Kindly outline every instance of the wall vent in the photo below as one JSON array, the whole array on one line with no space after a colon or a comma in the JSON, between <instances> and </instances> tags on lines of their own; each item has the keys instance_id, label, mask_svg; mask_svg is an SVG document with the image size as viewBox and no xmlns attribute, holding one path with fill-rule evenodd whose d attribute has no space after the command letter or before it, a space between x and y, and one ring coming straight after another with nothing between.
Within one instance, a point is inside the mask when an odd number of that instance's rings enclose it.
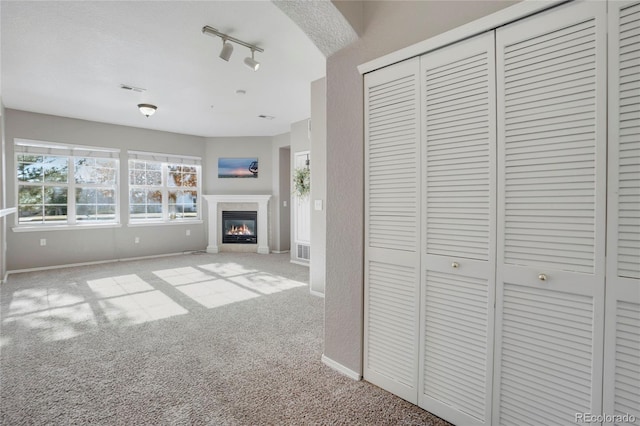
<instances>
[{"instance_id":1,"label":"wall vent","mask_svg":"<svg viewBox=\"0 0 640 426\"><path fill-rule=\"evenodd\" d=\"M297 244L297 258L299 259L306 260L310 260L310 247L309 245Z\"/></svg>"}]
</instances>

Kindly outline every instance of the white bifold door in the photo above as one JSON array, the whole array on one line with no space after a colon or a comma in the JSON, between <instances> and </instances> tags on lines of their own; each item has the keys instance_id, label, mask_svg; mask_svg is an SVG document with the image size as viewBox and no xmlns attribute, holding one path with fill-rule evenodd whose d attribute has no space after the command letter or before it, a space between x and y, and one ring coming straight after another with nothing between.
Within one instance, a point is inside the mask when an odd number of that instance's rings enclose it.
<instances>
[{"instance_id":1,"label":"white bifold door","mask_svg":"<svg viewBox=\"0 0 640 426\"><path fill-rule=\"evenodd\" d=\"M498 222L496 352L493 424L509 425L574 424L579 413L602 413L602 385L605 255L607 135L606 1L570 3L496 30L498 126Z\"/></svg>"},{"instance_id":2,"label":"white bifold door","mask_svg":"<svg viewBox=\"0 0 640 426\"><path fill-rule=\"evenodd\" d=\"M640 1L571 1L496 29L365 75L365 207L364 378L458 425L555 425L585 423L640 423Z\"/></svg>"},{"instance_id":3,"label":"white bifold door","mask_svg":"<svg viewBox=\"0 0 640 426\"><path fill-rule=\"evenodd\" d=\"M472 425L489 424L491 420L491 393L493 354L496 206L496 123L494 31L423 56L421 60L422 98L422 198L421 325L419 380L419 405L428 410L457 424Z\"/></svg>"},{"instance_id":4,"label":"white bifold door","mask_svg":"<svg viewBox=\"0 0 640 426\"><path fill-rule=\"evenodd\" d=\"M366 76L365 81L365 209L365 287L364 312L365 318L364 341L364 378L413 403L417 403L417 378L419 314L419 244L420 238L419 203L420 119L419 60L415 58Z\"/></svg>"},{"instance_id":5,"label":"white bifold door","mask_svg":"<svg viewBox=\"0 0 640 426\"><path fill-rule=\"evenodd\" d=\"M609 3L609 154L607 258L604 362L604 412L614 416L624 416L619 423L629 423L630 416L635 416L635 425L640 425L640 2L617 1Z\"/></svg>"}]
</instances>

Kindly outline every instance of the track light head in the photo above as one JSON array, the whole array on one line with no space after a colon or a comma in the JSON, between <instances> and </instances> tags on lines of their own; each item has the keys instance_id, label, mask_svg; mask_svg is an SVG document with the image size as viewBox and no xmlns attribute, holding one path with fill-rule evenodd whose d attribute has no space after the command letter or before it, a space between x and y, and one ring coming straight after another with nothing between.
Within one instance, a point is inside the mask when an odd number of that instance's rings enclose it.
<instances>
[{"instance_id":1,"label":"track light head","mask_svg":"<svg viewBox=\"0 0 640 426\"><path fill-rule=\"evenodd\" d=\"M244 60L244 64L248 67L254 71L258 70L260 66L260 63L254 59L254 51L252 48L251 53L251 57L246 57Z\"/></svg>"},{"instance_id":2,"label":"track light head","mask_svg":"<svg viewBox=\"0 0 640 426\"><path fill-rule=\"evenodd\" d=\"M223 38L223 47L220 53L219 57L225 61L229 61L233 51L233 46L230 42Z\"/></svg>"}]
</instances>

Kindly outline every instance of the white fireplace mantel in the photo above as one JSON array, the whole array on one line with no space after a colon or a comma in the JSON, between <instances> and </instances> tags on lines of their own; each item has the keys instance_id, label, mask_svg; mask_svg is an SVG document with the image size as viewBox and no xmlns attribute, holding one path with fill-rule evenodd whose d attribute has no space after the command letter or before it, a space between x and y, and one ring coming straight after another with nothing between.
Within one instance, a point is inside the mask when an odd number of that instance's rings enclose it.
<instances>
[{"instance_id":1,"label":"white fireplace mantel","mask_svg":"<svg viewBox=\"0 0 640 426\"><path fill-rule=\"evenodd\" d=\"M220 232L218 220L218 203L258 203L257 220L257 244L258 242L257 252L261 254L269 254L270 250L268 242L268 202L272 195L203 195L208 204L208 240L207 253L216 253L220 252L218 233Z\"/></svg>"}]
</instances>

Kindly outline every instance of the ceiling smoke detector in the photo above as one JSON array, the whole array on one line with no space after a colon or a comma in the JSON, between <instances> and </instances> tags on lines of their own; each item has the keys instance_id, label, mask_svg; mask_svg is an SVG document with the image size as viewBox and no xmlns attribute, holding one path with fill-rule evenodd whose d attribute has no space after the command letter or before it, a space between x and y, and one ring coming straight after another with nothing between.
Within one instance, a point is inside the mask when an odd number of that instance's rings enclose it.
<instances>
[{"instance_id":1,"label":"ceiling smoke detector","mask_svg":"<svg viewBox=\"0 0 640 426\"><path fill-rule=\"evenodd\" d=\"M124 84L121 84L120 87L121 89L141 93L146 91L146 89L133 86Z\"/></svg>"}]
</instances>

